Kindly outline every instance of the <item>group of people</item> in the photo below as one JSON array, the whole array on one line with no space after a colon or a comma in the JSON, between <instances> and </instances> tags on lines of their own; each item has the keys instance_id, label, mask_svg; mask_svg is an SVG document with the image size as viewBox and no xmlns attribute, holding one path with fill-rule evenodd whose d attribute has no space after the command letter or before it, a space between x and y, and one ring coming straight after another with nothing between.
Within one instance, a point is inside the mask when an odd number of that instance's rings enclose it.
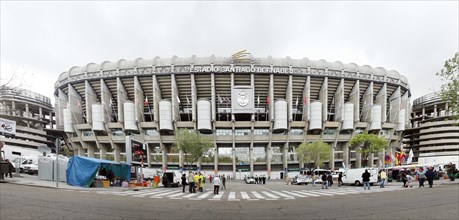
<instances>
[{"instance_id":1,"label":"group of people","mask_svg":"<svg viewBox=\"0 0 459 220\"><path fill-rule=\"evenodd\" d=\"M199 192L203 192L203 183L205 179L205 177L199 172L189 172L188 176L184 173L181 178L182 190L183 194L185 191L186 185L189 185L189 192L192 193L196 193L196 189L198 188ZM226 189L226 177L224 173L221 178L217 175L208 177L210 178L209 179L212 184L214 188L214 194L218 194L219 192L220 186L222 186L222 189Z\"/></svg>"},{"instance_id":2,"label":"group of people","mask_svg":"<svg viewBox=\"0 0 459 220\"><path fill-rule=\"evenodd\" d=\"M322 185L322 189L327 189L333 185L333 177L331 173L324 173L321 175ZM338 179L338 186L341 186L342 184L342 180L340 179ZM315 186L314 180L313 182L313 186ZM342 176L341 177L342 179Z\"/></svg>"},{"instance_id":3,"label":"group of people","mask_svg":"<svg viewBox=\"0 0 459 220\"><path fill-rule=\"evenodd\" d=\"M418 180L419 186L418 184L419 189L420 187L424 187L424 183L427 179L430 188L432 188L434 178L437 174L433 167L429 167L426 171L423 167L419 167L416 171L415 174ZM412 187L411 183L414 181L414 178L408 170L402 170L400 176L401 180L403 183L403 187Z\"/></svg>"}]
</instances>

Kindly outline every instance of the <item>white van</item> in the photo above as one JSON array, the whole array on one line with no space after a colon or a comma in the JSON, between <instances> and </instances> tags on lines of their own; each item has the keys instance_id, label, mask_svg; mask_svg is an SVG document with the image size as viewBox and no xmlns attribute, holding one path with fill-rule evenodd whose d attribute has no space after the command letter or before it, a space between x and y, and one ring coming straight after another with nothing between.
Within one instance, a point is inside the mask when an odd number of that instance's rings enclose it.
<instances>
[{"instance_id":1,"label":"white van","mask_svg":"<svg viewBox=\"0 0 459 220\"><path fill-rule=\"evenodd\" d=\"M342 173L343 177L342 178L343 184L347 184L356 185L358 186L363 184L362 177L362 175L367 169L370 174L370 185L377 183L377 178L379 169L377 168L357 168L353 169L339 169L344 171Z\"/></svg>"},{"instance_id":2,"label":"white van","mask_svg":"<svg viewBox=\"0 0 459 220\"><path fill-rule=\"evenodd\" d=\"M38 156L20 156L11 161L11 162L15 170L16 170L18 167L20 172L24 172L24 170L25 166L34 164L38 166Z\"/></svg>"}]
</instances>

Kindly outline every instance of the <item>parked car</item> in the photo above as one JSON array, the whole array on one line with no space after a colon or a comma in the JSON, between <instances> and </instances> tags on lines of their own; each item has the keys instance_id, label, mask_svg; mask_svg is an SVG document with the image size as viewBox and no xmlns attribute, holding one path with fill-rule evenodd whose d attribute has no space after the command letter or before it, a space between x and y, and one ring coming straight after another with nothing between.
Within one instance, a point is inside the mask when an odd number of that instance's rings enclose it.
<instances>
[{"instance_id":1,"label":"parked car","mask_svg":"<svg viewBox=\"0 0 459 220\"><path fill-rule=\"evenodd\" d=\"M24 165L24 169L23 167L25 173L28 173L30 175L38 174L38 164L32 163L34 164L30 164Z\"/></svg>"},{"instance_id":2,"label":"parked car","mask_svg":"<svg viewBox=\"0 0 459 220\"><path fill-rule=\"evenodd\" d=\"M254 177L248 176L250 177L246 177L245 179L245 183L250 184L255 184L255 180Z\"/></svg>"},{"instance_id":3,"label":"parked car","mask_svg":"<svg viewBox=\"0 0 459 220\"><path fill-rule=\"evenodd\" d=\"M295 177L291 179L291 184L304 185L302 184L306 185L310 182L312 182L311 178L308 175L307 171L305 170L301 170Z\"/></svg>"}]
</instances>

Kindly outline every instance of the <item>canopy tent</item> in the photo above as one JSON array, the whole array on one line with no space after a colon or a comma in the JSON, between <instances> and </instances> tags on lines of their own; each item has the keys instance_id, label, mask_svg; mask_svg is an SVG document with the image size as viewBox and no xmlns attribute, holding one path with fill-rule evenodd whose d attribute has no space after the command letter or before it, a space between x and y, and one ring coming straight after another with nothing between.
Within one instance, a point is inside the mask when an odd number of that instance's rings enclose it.
<instances>
[{"instance_id":1,"label":"canopy tent","mask_svg":"<svg viewBox=\"0 0 459 220\"><path fill-rule=\"evenodd\" d=\"M89 187L94 179L99 169L99 168L103 167L107 170L112 170L115 175L120 178L130 180L130 166L129 164L100 159L78 156L71 157L66 169L67 184L77 186L85 187Z\"/></svg>"}]
</instances>

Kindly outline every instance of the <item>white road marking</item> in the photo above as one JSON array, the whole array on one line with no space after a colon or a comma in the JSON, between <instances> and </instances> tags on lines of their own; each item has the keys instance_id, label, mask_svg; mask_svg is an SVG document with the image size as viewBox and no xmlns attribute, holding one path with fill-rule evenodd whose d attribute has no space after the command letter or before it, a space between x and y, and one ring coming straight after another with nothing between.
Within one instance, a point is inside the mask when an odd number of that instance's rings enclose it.
<instances>
[{"instance_id":1,"label":"white road marking","mask_svg":"<svg viewBox=\"0 0 459 220\"><path fill-rule=\"evenodd\" d=\"M166 192L157 194L150 197L151 198L164 198L161 196L163 196L177 192L175 191L169 191L171 192Z\"/></svg>"},{"instance_id":2,"label":"white road marking","mask_svg":"<svg viewBox=\"0 0 459 220\"><path fill-rule=\"evenodd\" d=\"M262 193L270 197L270 199L265 199L268 200L276 200L280 198L266 191L261 191Z\"/></svg>"},{"instance_id":3,"label":"white road marking","mask_svg":"<svg viewBox=\"0 0 459 220\"><path fill-rule=\"evenodd\" d=\"M254 191L250 192L258 199L263 199L265 198L258 193L259 192Z\"/></svg>"},{"instance_id":4,"label":"white road marking","mask_svg":"<svg viewBox=\"0 0 459 220\"><path fill-rule=\"evenodd\" d=\"M230 192L228 197L228 201L240 201L240 199L236 199L235 196L235 192Z\"/></svg>"},{"instance_id":5,"label":"white road marking","mask_svg":"<svg viewBox=\"0 0 459 220\"><path fill-rule=\"evenodd\" d=\"M287 200L290 199L295 199L295 198L289 195L279 192L275 191L271 191L271 192L279 195L283 197L285 197L283 198Z\"/></svg>"}]
</instances>

